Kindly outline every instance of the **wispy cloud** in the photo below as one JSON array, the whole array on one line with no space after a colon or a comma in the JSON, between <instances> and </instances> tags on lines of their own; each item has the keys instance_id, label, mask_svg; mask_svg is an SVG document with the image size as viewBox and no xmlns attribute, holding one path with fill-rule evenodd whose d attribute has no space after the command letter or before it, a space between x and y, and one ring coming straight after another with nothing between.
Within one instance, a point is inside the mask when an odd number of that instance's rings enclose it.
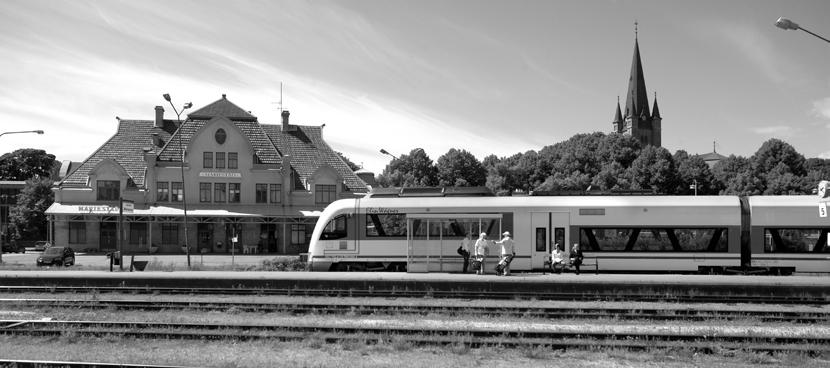
<instances>
[{"instance_id":1,"label":"wispy cloud","mask_svg":"<svg viewBox=\"0 0 830 368\"><path fill-rule=\"evenodd\" d=\"M759 135L777 138L789 138L794 136L799 130L798 128L782 125L777 126L773 126L759 127L750 128L753 132Z\"/></svg>"},{"instance_id":2,"label":"wispy cloud","mask_svg":"<svg viewBox=\"0 0 830 368\"><path fill-rule=\"evenodd\" d=\"M813 107L812 112L815 116L830 120L830 97L819 100L813 102Z\"/></svg>"}]
</instances>

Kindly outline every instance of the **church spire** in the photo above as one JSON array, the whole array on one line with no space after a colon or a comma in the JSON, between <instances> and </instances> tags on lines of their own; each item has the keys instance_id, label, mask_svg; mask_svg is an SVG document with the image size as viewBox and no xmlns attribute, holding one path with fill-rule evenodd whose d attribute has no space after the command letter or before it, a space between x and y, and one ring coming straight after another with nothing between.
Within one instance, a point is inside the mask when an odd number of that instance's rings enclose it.
<instances>
[{"instance_id":1,"label":"church spire","mask_svg":"<svg viewBox=\"0 0 830 368\"><path fill-rule=\"evenodd\" d=\"M638 43L638 24L635 20L635 44L632 62L626 101L626 105L627 117L650 116L643 70Z\"/></svg>"},{"instance_id":2,"label":"church spire","mask_svg":"<svg viewBox=\"0 0 830 368\"><path fill-rule=\"evenodd\" d=\"M654 93L654 102L652 112L652 118L661 119L663 118L660 115L660 114L657 102L657 95L655 91Z\"/></svg>"},{"instance_id":3,"label":"church spire","mask_svg":"<svg viewBox=\"0 0 830 368\"><path fill-rule=\"evenodd\" d=\"M617 96L617 102L616 113L614 118L613 123L622 123L623 120L622 117L621 109L619 100L619 96Z\"/></svg>"}]
</instances>

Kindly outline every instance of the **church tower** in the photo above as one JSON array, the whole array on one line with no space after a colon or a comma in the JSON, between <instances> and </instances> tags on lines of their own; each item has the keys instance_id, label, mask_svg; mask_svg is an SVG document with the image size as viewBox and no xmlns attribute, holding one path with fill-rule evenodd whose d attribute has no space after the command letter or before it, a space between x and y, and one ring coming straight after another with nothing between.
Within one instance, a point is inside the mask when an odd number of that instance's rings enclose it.
<instances>
[{"instance_id":1,"label":"church tower","mask_svg":"<svg viewBox=\"0 0 830 368\"><path fill-rule=\"evenodd\" d=\"M635 40L634 51L624 111L622 110L618 99L615 116L612 126L613 132L633 136L639 140L643 146L648 145L661 146L661 126L662 121L656 101L656 93L653 109L649 110L649 106L638 42L637 24L635 21Z\"/></svg>"}]
</instances>

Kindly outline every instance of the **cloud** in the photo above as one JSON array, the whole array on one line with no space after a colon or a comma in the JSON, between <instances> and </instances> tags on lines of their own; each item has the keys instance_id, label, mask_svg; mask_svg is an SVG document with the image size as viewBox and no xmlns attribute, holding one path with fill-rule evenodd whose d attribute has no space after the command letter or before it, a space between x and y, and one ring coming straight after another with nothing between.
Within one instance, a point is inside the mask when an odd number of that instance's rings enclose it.
<instances>
[{"instance_id":1,"label":"cloud","mask_svg":"<svg viewBox=\"0 0 830 368\"><path fill-rule=\"evenodd\" d=\"M778 126L756 127L750 129L755 133L759 135L772 137L779 138L789 138L794 136L799 129L789 126L780 125Z\"/></svg>"},{"instance_id":2,"label":"cloud","mask_svg":"<svg viewBox=\"0 0 830 368\"><path fill-rule=\"evenodd\" d=\"M830 97L824 99L813 102L813 107L812 112L815 116L830 120Z\"/></svg>"}]
</instances>

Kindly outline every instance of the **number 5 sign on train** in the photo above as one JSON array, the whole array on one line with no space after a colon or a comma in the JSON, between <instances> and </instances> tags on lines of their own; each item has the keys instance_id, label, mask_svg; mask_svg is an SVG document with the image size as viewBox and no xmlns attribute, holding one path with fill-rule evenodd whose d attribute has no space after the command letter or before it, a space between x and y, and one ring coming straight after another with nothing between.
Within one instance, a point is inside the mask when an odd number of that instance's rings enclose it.
<instances>
[{"instance_id":1,"label":"number 5 sign on train","mask_svg":"<svg viewBox=\"0 0 830 368\"><path fill-rule=\"evenodd\" d=\"M822 180L818 185L817 192L819 199L819 216L823 218L827 216L827 202L830 201L830 182L826 181L827 180Z\"/></svg>"}]
</instances>

